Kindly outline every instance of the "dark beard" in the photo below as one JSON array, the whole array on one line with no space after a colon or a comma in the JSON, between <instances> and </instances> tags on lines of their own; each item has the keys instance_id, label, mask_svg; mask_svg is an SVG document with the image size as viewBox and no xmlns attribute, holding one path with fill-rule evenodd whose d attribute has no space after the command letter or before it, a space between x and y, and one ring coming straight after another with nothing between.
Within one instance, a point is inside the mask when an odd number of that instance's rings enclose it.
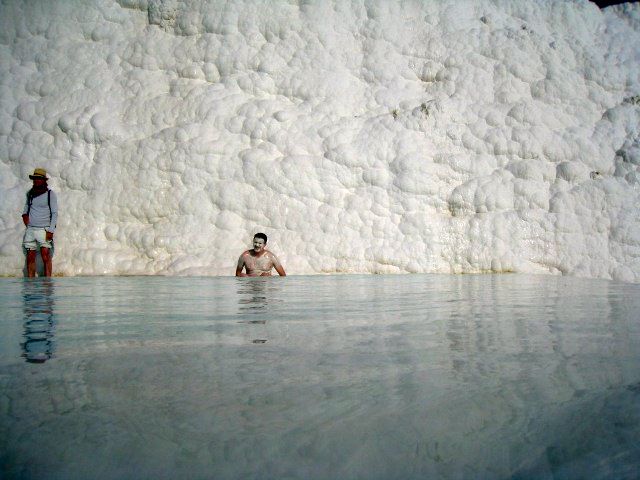
<instances>
[{"instance_id":1,"label":"dark beard","mask_svg":"<svg viewBox=\"0 0 640 480\"><path fill-rule=\"evenodd\" d=\"M33 186L29 192L29 195L33 198L34 198L48 191L48 187L45 183L44 185L37 187Z\"/></svg>"}]
</instances>

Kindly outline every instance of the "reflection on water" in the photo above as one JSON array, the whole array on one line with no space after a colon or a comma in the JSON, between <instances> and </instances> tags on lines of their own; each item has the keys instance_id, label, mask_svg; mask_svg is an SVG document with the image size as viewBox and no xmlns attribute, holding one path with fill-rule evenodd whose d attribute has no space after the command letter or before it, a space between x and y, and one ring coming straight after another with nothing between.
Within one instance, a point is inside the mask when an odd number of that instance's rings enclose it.
<instances>
[{"instance_id":1,"label":"reflection on water","mask_svg":"<svg viewBox=\"0 0 640 480\"><path fill-rule=\"evenodd\" d=\"M247 317L238 322L250 325L266 325L268 316L272 314L272 307L277 305L280 301L279 297L282 283L279 279L270 277L243 277L237 279L237 288L238 316ZM262 338L254 338L251 340L253 344L265 344L268 340L265 328L258 332L252 332L255 336L259 336Z\"/></svg>"},{"instance_id":2,"label":"reflection on water","mask_svg":"<svg viewBox=\"0 0 640 480\"><path fill-rule=\"evenodd\" d=\"M270 278L250 277L237 278L237 294L239 309L239 314L264 314L267 310L269 301L267 289L268 282L272 281Z\"/></svg>"},{"instance_id":3,"label":"reflection on water","mask_svg":"<svg viewBox=\"0 0 640 480\"><path fill-rule=\"evenodd\" d=\"M284 286L285 279L269 277L244 277L236 279L236 286L238 309L238 314L242 315L247 314L268 314L282 303L282 293Z\"/></svg>"},{"instance_id":4,"label":"reflection on water","mask_svg":"<svg viewBox=\"0 0 640 480\"><path fill-rule=\"evenodd\" d=\"M24 279L22 292L24 319L24 327L23 340L21 344L23 357L30 363L43 363L52 357L55 345L54 336L56 320L54 310L54 281L49 278L38 278L36 279Z\"/></svg>"}]
</instances>

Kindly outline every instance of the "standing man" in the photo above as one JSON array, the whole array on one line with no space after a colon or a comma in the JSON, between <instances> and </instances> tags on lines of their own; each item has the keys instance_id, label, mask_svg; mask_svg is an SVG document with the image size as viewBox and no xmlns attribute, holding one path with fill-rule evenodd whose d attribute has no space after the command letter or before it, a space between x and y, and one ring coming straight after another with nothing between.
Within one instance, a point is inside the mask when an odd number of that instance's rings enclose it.
<instances>
[{"instance_id":1,"label":"standing man","mask_svg":"<svg viewBox=\"0 0 640 480\"><path fill-rule=\"evenodd\" d=\"M264 233L255 233L253 240L253 249L245 251L239 258L235 275L240 277L251 276L271 276L271 269L274 267L280 276L287 276L280 262L276 256L266 249L267 237ZM243 272L243 267L246 271L246 273Z\"/></svg>"},{"instance_id":2,"label":"standing man","mask_svg":"<svg viewBox=\"0 0 640 480\"><path fill-rule=\"evenodd\" d=\"M44 266L44 276L49 277L52 273L51 249L53 248L53 238L56 226L58 214L57 196L54 192L48 189L46 169L36 168L30 178L33 182L33 186L27 193L27 197L23 211L22 218L26 228L23 240L23 246L27 252L27 277L35 277L36 271L36 262L37 248L40 251Z\"/></svg>"}]
</instances>

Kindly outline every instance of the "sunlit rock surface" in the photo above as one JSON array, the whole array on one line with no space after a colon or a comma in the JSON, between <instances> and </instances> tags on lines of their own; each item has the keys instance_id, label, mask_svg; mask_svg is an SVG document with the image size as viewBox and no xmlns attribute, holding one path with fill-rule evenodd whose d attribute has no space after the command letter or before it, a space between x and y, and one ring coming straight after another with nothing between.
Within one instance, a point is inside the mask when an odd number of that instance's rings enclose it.
<instances>
[{"instance_id":1,"label":"sunlit rock surface","mask_svg":"<svg viewBox=\"0 0 640 480\"><path fill-rule=\"evenodd\" d=\"M265 231L289 273L354 272L390 273L507 271L562 274L640 281L640 140L640 6L628 4L601 10L588 1L337 1L285 2L172 0L7 1L0 6L0 275L20 275L23 266L21 209L33 167L48 169L61 206L53 269L60 274L143 274L204 275L233 274L236 259L256 231Z\"/></svg>"}]
</instances>

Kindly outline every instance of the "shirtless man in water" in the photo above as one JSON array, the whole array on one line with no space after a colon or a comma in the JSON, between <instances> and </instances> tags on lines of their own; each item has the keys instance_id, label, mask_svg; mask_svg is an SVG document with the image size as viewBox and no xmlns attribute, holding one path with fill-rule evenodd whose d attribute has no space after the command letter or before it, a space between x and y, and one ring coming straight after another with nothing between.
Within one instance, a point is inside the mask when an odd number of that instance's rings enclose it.
<instances>
[{"instance_id":1,"label":"shirtless man in water","mask_svg":"<svg viewBox=\"0 0 640 480\"><path fill-rule=\"evenodd\" d=\"M239 258L236 270L236 276L242 277L251 276L271 276L271 269L274 267L280 276L287 276L280 262L276 256L266 249L267 237L264 233L256 233L253 239L253 249L245 251ZM241 270L245 269L246 273Z\"/></svg>"}]
</instances>

